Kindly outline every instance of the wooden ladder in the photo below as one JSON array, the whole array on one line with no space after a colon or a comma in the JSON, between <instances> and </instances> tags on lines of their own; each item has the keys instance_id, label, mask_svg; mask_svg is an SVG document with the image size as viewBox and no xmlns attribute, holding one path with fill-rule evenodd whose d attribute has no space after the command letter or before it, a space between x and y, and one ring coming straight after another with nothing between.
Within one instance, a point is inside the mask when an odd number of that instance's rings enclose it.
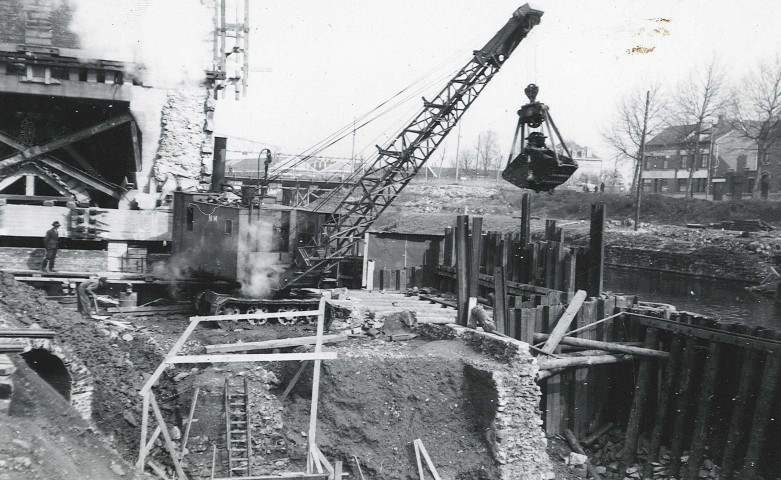
<instances>
[{"instance_id":1,"label":"wooden ladder","mask_svg":"<svg viewBox=\"0 0 781 480\"><path fill-rule=\"evenodd\" d=\"M229 378L225 378L224 397L226 417L226 424L229 467L229 477L243 477L251 475L251 462L252 458L249 395L248 378L243 378L243 391L239 390L239 386L231 386Z\"/></svg>"}]
</instances>

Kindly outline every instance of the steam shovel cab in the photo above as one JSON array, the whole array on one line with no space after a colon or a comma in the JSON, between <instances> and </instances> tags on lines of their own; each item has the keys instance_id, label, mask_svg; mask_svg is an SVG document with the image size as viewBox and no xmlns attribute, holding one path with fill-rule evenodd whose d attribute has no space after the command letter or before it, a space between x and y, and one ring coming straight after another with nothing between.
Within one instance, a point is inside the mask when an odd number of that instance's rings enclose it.
<instances>
[{"instance_id":1,"label":"steam shovel cab","mask_svg":"<svg viewBox=\"0 0 781 480\"><path fill-rule=\"evenodd\" d=\"M253 203L252 199L230 194L181 192L174 192L171 267L176 274L182 276L192 276L241 284L243 294L253 297L270 298L274 295L283 276L292 266L294 253L297 247L310 241L319 230L324 218L322 214L278 204Z\"/></svg>"}]
</instances>

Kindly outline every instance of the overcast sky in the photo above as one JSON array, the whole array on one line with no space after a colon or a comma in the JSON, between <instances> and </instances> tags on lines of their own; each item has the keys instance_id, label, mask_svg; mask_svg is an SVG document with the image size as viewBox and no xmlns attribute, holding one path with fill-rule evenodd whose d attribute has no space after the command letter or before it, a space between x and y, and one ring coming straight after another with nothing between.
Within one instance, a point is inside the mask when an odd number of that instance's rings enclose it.
<instances>
[{"instance_id":1,"label":"overcast sky","mask_svg":"<svg viewBox=\"0 0 781 480\"><path fill-rule=\"evenodd\" d=\"M220 133L257 140L277 147L283 153L299 153L376 106L421 77L432 86L422 94L413 88L415 102L407 103L356 133L355 151L368 156L377 144L381 145L421 106L420 95L431 97L444 86L451 73L468 62L471 51L482 47L522 3L517 0L293 0L287 1L251 0L251 67L252 71L248 96L237 103L228 98L217 103L217 128ZM480 131L496 130L503 155L507 153L517 118L515 111L526 101L522 88L533 82L540 86L539 100L547 103L564 137L597 150L604 158L613 155L601 141L600 132L610 121L616 103L628 91L645 88L654 80L672 88L696 64L718 54L736 80L762 57L771 57L781 50L781 7L776 0L744 0L740 2L721 0L540 0L532 4L545 12L539 25L534 28L464 116L461 123L461 149L475 146ZM332 156L351 156L351 136L327 151ZM444 149L447 157L455 155L457 130L452 131ZM635 46L653 50L648 54L629 53ZM438 167L441 150L433 156Z\"/></svg>"}]
</instances>

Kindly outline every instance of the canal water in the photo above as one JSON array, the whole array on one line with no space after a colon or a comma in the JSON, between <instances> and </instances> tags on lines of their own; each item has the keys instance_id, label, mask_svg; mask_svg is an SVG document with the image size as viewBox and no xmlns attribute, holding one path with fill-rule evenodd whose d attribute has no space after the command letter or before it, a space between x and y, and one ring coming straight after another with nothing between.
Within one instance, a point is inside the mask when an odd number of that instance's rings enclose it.
<instances>
[{"instance_id":1,"label":"canal water","mask_svg":"<svg viewBox=\"0 0 781 480\"><path fill-rule=\"evenodd\" d=\"M781 329L781 305L776 305L773 298L753 293L745 290L746 283L700 278L666 272L605 266L604 289L616 293L637 294L640 300L672 304L679 310L689 311L727 322L739 322L754 326Z\"/></svg>"}]
</instances>

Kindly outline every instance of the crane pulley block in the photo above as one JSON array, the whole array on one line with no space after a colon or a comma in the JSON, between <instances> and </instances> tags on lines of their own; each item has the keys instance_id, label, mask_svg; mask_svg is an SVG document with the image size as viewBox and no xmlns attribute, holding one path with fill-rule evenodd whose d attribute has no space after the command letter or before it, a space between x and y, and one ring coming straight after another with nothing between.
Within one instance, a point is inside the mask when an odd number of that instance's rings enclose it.
<instances>
[{"instance_id":1,"label":"crane pulley block","mask_svg":"<svg viewBox=\"0 0 781 480\"><path fill-rule=\"evenodd\" d=\"M502 178L516 186L537 191L549 191L564 183L574 174L578 167L577 162L573 160L545 104L535 101L539 88L531 83L524 91L531 102L522 106L518 113L519 117L507 166L502 173ZM547 129L552 144L549 148L545 141L547 137L542 130L543 126ZM557 148L557 138L560 148Z\"/></svg>"}]
</instances>

